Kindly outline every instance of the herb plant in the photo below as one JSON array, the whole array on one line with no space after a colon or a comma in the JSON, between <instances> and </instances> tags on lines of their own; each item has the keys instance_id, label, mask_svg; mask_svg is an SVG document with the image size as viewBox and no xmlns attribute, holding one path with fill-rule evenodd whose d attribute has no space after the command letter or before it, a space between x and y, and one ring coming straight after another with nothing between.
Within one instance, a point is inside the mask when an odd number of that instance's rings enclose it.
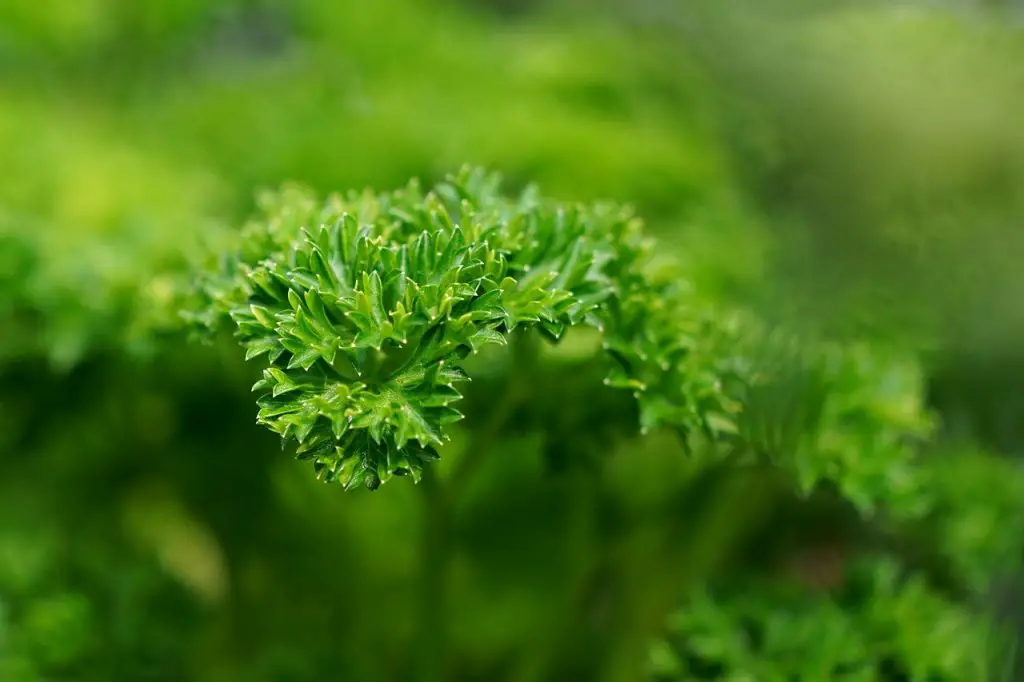
<instances>
[{"instance_id":1,"label":"herb plant","mask_svg":"<svg viewBox=\"0 0 1024 682\"><path fill-rule=\"evenodd\" d=\"M503 194L497 175L468 167L427 192L415 181L395 192L352 192L322 200L296 185L262 197L260 215L207 257L183 313L192 332L209 339L225 326L232 330L249 362L259 363L258 418L324 481L373 490L399 476L428 487L428 516L435 515L471 481L475 461L488 457L487 446L524 420L558 438L547 454L569 467L602 466L603 441L556 417L559 412L604 408L602 428L613 438L642 439L670 435L699 470L750 481L770 498L814 511L825 497L852 515L857 532L846 538L839 524L831 528L830 547L842 555L823 588L811 589L807 571L782 573L804 579L763 582L743 567L711 580L669 586L659 611L666 616L648 644L650 672L656 679L813 680L844 679L995 680L1008 659L991 620L972 600L992 584L994 566L1012 567L1018 558L1006 550L979 568L964 559L989 550L990 540L963 526L965 515L993 518L991 508L1019 495L1021 475L1009 467L993 495L958 499L945 474L951 460L930 446L936 419L925 406L920 359L889 348L802 337L742 313L709 306L688 287L679 267L663 258L630 209L612 204L576 205L547 200L533 186L514 196ZM566 379L579 405L544 405L543 378L556 371L562 346L584 359L592 386ZM486 382L488 364L502 362L493 349L505 345L516 391L472 393L473 379ZM497 403L487 418L463 420L464 392L472 416L474 400ZM427 645L425 677L443 679L443 660ZM984 457L977 466L1000 470L999 460Z\"/></svg>"}]
</instances>

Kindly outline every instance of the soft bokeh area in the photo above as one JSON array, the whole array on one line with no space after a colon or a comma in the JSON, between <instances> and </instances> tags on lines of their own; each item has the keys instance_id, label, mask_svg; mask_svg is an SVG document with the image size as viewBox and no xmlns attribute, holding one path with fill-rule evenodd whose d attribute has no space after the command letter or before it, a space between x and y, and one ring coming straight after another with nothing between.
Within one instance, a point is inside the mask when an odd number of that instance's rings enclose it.
<instances>
[{"instance_id":1,"label":"soft bokeh area","mask_svg":"<svg viewBox=\"0 0 1024 682\"><path fill-rule=\"evenodd\" d=\"M598 341L582 334L547 352L551 363L529 381L538 400L493 441L472 480L451 492L440 539L415 485L399 480L374 493L321 484L257 420L251 386L259 374L230 340L207 346L174 338L174 291L193 252L243 224L255 210L257 192L295 181L319 192L397 188L416 176L427 186L468 163L500 171L510 192L535 182L546 196L568 201L612 200L634 205L666 257L679 260L698 299L807 333L897 350L920 363L921 393L941 425L931 449L950 462L935 476L959 525L920 542L948 544L964 562L987 562L982 545L1019 559L1024 528L1024 482L1016 463L1024 434L1024 17L1016 2L789 2L509 0L1 0L0 5L0 682L301 682L441 679L522 682L727 679L723 668L687 669L657 640L680 623L666 620L696 585L735 569L758 585L806 559L803 546L848 557L873 530L831 497L806 503L769 472L732 478L706 471L670 437L622 438L601 428L633 408L601 387L600 369L583 362ZM978 670L986 638L945 622L950 640L933 639L940 617L908 601L922 629L893 625L893 664L877 677L774 677L748 672L737 681L854 679L984 681L949 671ZM508 353L494 353L474 368L476 405L519 371ZM813 592L763 608L788 622L833 623ZM1016 619L1017 574L1011 568L986 595L962 599L986 614L994 604ZM911 675L908 652L953 650L948 640L969 652L932 677ZM717 612L696 598L687 613L715 633ZM949 567L921 551L908 563L940 575ZM438 466L446 471L470 437L461 431ZM991 501L975 516L957 510L962 499Z\"/></svg>"}]
</instances>

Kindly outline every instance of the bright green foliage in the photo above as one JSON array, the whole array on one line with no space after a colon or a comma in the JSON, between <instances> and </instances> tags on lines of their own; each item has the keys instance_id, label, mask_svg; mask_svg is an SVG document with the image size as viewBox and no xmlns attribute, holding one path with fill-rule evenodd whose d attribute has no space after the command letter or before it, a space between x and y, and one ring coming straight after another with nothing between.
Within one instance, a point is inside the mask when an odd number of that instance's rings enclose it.
<instances>
[{"instance_id":1,"label":"bright green foliage","mask_svg":"<svg viewBox=\"0 0 1024 682\"><path fill-rule=\"evenodd\" d=\"M605 386L630 392L637 400L635 435L667 430L677 435L683 450L713 466L771 466L785 473L797 494L808 497L828 481L867 523L878 524L883 535L927 527L950 539L939 552L954 563L954 582L978 590L995 576L960 572L956 546L978 553L980 508L952 504L937 475L943 470L924 466L919 454L933 434L919 365L911 356L882 347L803 338L745 315L708 307L692 294L675 265L657 257L630 210L612 205L572 205L544 199L533 186L513 198L501 193L497 176L469 167L425 193L415 181L399 191L351 193L322 201L295 185L261 197L262 216L247 225L229 247L212 249L211 263L184 312L194 331L208 334L230 322L247 358L262 363L258 419L312 463L319 479L374 489L394 475L419 479L425 465L439 458L463 414L456 407L473 366L466 360L487 346L504 344L510 334L537 333L556 348L571 327L584 326L597 333ZM736 679L877 679L887 666L944 680L989 679L989 655L976 655L989 633L985 618L976 619L957 600L931 588L922 573L902 578L899 558L870 559L863 570L847 576L844 595L825 598L778 591L778 586L726 583L733 591L688 600L672 621L670 636L653 649L658 674L676 680L691 665ZM1010 561L1005 552L984 565ZM784 618L781 603L798 610Z\"/></svg>"},{"instance_id":2,"label":"bright green foliage","mask_svg":"<svg viewBox=\"0 0 1024 682\"><path fill-rule=\"evenodd\" d=\"M379 197L356 195L333 201L322 214L299 213L293 204L243 236L247 243L235 267L242 274L225 293L208 288L220 311L231 314L249 359L265 355L270 364L255 389L270 393L260 401L260 421L299 445L299 455L312 459L320 476L374 488L392 475L419 475L423 462L433 459L446 438L444 428L462 416L450 405L461 397L455 385L467 379L457 361L519 328L535 326L555 340L569 327L586 319L598 325L597 306L614 292L613 278L623 267L620 250L634 233L628 216L540 206L531 194L508 204L495 194L492 177L469 172L425 197L414 184L400 192Z\"/></svg>"},{"instance_id":3,"label":"bright green foliage","mask_svg":"<svg viewBox=\"0 0 1024 682\"><path fill-rule=\"evenodd\" d=\"M0 185L0 354L0 363L29 361L43 357L57 370L68 371L96 353L150 350L158 333L179 326L171 277L188 263L185 256L199 232L211 232L205 213L212 200L214 184L203 174L145 154L106 127L89 128L80 118L41 106L20 95L5 95L0 117L0 145L5 149L4 164L6 181Z\"/></svg>"},{"instance_id":4,"label":"bright green foliage","mask_svg":"<svg viewBox=\"0 0 1024 682\"><path fill-rule=\"evenodd\" d=\"M57 370L68 371L93 352L111 349L132 353L152 350L154 339L161 333L179 327L174 314L172 280L161 272L172 264L179 267L183 257L177 248L149 249L142 234L122 234L117 241L84 245L54 245L59 236L49 225L33 225L28 230L21 220L0 214L0 316L5 326L0 342L0 362L18 361L43 356Z\"/></svg>"},{"instance_id":5,"label":"bright green foliage","mask_svg":"<svg viewBox=\"0 0 1024 682\"><path fill-rule=\"evenodd\" d=\"M742 679L747 680L1006 680L1015 654L1005 628L979 601L1022 564L1018 541L1023 526L1018 504L1024 495L1024 470L1018 464L973 453L969 456L959 453L943 455L917 467L918 482L929 490L932 509L915 522L937 541L924 563L906 524L889 525L885 530L895 533L896 552L871 549L848 555L829 589L813 589L806 581L831 570L828 555L810 556L803 568L806 574L772 571L717 578L693 591L668 622L666 634L649 649L651 672L654 680ZM834 533L831 540L841 547L842 534Z\"/></svg>"},{"instance_id":6,"label":"bright green foliage","mask_svg":"<svg viewBox=\"0 0 1024 682\"><path fill-rule=\"evenodd\" d=\"M706 402L722 398L717 376L695 372L688 383L681 378L693 365L682 360L693 349L659 309L666 303L642 271L648 249L630 212L613 206L562 206L542 199L531 189L512 201L498 193L497 178L477 170L467 170L425 195L415 183L392 194L335 196L322 210L307 195L291 189L266 206L267 218L244 231L240 249L231 257L224 277L207 283L204 290L210 307L189 316L209 326L229 314L250 359L265 355L269 364L255 389L270 394L261 398L259 419L287 439L296 440L300 457L312 459L320 476L374 488L392 475L418 474L446 440L445 427L462 417L452 404L461 397L457 385L468 378L458 361L518 329L535 329L556 343L570 326L586 323L605 331L605 347L617 362L606 383L635 391L643 404L641 421L646 429L668 423L683 429L708 425Z\"/></svg>"},{"instance_id":7,"label":"bright green foliage","mask_svg":"<svg viewBox=\"0 0 1024 682\"><path fill-rule=\"evenodd\" d=\"M652 245L629 210L611 205L565 205L542 199L534 187L511 199L500 193L497 176L469 168L427 193L415 182L392 194L352 193L320 204L311 194L294 186L263 198L263 217L245 227L235 248L202 284L199 300L185 315L207 330L230 317L248 358L267 363L254 390L261 391L259 421L296 445L299 458L311 460L320 478L373 488L394 475L419 476L424 463L437 459L449 426L460 419L458 386L469 379L459 361L518 329L534 329L556 344L570 326L585 324L600 331L608 361L606 385L632 391L638 400L640 432L669 427L680 435L685 446L719 456L764 459L793 470L805 493L823 478L833 481L866 512L882 501L903 507L904 514L919 514L922 506L910 467L916 440L927 435L928 419L921 409L919 380L905 360L874 355L866 348L801 343L781 332L765 333L754 320L701 307L688 291L677 270L652 260Z\"/></svg>"},{"instance_id":8,"label":"bright green foliage","mask_svg":"<svg viewBox=\"0 0 1024 682\"><path fill-rule=\"evenodd\" d=\"M459 361L519 329L535 329L554 344L574 325L585 324L600 330L608 360L607 385L632 391L639 402L640 432L670 427L691 447L699 440L713 452L753 454L796 469L801 484L808 492L819 479L834 479L865 510L887 495L891 469L902 471L893 479L898 488L913 483L904 470L914 447L908 437L924 435L925 422L900 366L871 357L865 349L798 345L779 333L763 334L751 320L699 307L676 270L658 267L631 211L611 205L577 206L543 200L533 187L511 200L500 193L496 176L469 168L425 194L415 182L395 193L334 196L322 206L307 192L293 187L263 199L263 218L248 225L220 270L203 282L200 299L186 317L209 329L230 316L248 358L268 363L254 389L261 392L259 421L295 444L300 458L311 460L320 478L373 488L394 475L419 476L424 463L436 459L450 425L460 419L458 385L469 379Z\"/></svg>"},{"instance_id":9,"label":"bright green foliage","mask_svg":"<svg viewBox=\"0 0 1024 682\"><path fill-rule=\"evenodd\" d=\"M1020 27L942 11L815 5L814 20L788 14L777 24L720 8L726 3L640 0L576 14L559 0L377 0L370 2L14 0L0 10L0 504L0 680L178 681L571 680L701 679L996 680L1005 666L991 606L1011 614L1024 534L1024 476L1006 456L1019 450L1023 409L1016 339L1020 286L1011 226L1020 223ZM805 532L845 548L846 574L828 591L779 584L779 567L804 554ZM546 191L509 195L487 174L469 171L438 185L323 197L331 188L398 186L411 176L435 178L465 159L499 169L516 184L536 179ZM280 435L328 479L370 487L400 472L437 474L377 495L341 494L277 452ZM179 333L183 306L193 331L235 330L241 338L187 346ZM290 178L303 184L262 196L258 218L238 232L255 189ZM621 206L575 204L602 196L634 201L657 245ZM189 267L198 238L209 240L208 261ZM252 383L258 379L263 423L255 428ZM917 343L937 351L924 366Z\"/></svg>"},{"instance_id":10,"label":"bright green foliage","mask_svg":"<svg viewBox=\"0 0 1024 682\"><path fill-rule=\"evenodd\" d=\"M790 340L769 345L772 355L757 368L774 374L761 381L753 381L744 396L745 409L739 432L746 445L761 450L776 464L792 466L801 489L807 493L822 479L835 482L845 497L867 514L880 503L905 518L918 517L929 509L928 495L918 479L915 463L920 445L931 435L931 418L923 404L923 383L919 367L907 357L858 344L797 344Z\"/></svg>"},{"instance_id":11,"label":"bright green foliage","mask_svg":"<svg viewBox=\"0 0 1024 682\"><path fill-rule=\"evenodd\" d=\"M890 557L866 557L853 567L845 585L833 595L815 593L790 584L774 584L761 580L746 581L727 592L698 590L669 621L670 636L652 648L650 662L653 680L744 680L770 682L825 680L864 681L904 679L947 681L1000 679L993 666L1002 645L992 625L982 616L945 598L919 576L903 577L899 563Z\"/></svg>"}]
</instances>

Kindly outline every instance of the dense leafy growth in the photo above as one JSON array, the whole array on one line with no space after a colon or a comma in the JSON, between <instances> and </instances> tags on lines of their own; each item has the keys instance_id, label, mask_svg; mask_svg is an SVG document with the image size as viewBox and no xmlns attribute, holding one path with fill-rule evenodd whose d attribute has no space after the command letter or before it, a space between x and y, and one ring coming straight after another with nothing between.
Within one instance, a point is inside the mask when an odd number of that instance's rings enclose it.
<instances>
[{"instance_id":1,"label":"dense leafy growth","mask_svg":"<svg viewBox=\"0 0 1024 682\"><path fill-rule=\"evenodd\" d=\"M623 275L635 267L628 256L638 251L635 223L625 214L599 209L587 211L544 205L531 193L512 204L496 194L493 177L470 171L425 197L415 184L388 196L356 195L332 201L319 213L309 198L290 192L276 212L244 233L241 253L229 260L237 277L208 285L207 294L216 307L197 318L208 319L227 312L235 322L248 359L266 355L270 365L255 388L271 394L260 402L260 420L287 439L294 439L322 476L374 488L392 475L410 473L415 477L446 439L444 428L462 416L451 404L461 397L455 385L468 378L457 362L518 328L534 326L556 341L572 324L617 325L619 319L597 312L601 303L631 283ZM627 375L619 383L642 385Z\"/></svg>"},{"instance_id":2,"label":"dense leafy growth","mask_svg":"<svg viewBox=\"0 0 1024 682\"><path fill-rule=\"evenodd\" d=\"M925 3L754 3L737 13L719 2L646 0L589 7L566 0L376 0L369 2L14 0L0 3L0 590L0 681L277 682L656 680L1007 682L1020 617L1024 500L1022 384L1019 243L1023 154L1020 24ZM505 179L471 168L444 178L466 160L501 171ZM281 443L315 469L282 457Z\"/></svg>"},{"instance_id":3,"label":"dense leafy growth","mask_svg":"<svg viewBox=\"0 0 1024 682\"><path fill-rule=\"evenodd\" d=\"M920 383L897 359L874 357L863 346L803 345L781 332L765 332L744 316L715 313L697 304L676 271L654 261L637 219L626 209L611 205L573 206L542 199L534 187L511 200L500 193L497 176L467 168L426 194L416 182L394 193L335 196L321 206L310 193L294 187L264 198L264 215L241 232L238 245L202 284L198 304L185 315L208 330L230 317L249 358L268 363L254 389L261 392L259 420L297 446L298 457L312 460L319 477L373 489L393 475L419 476L424 463L435 459L448 436L445 427L460 419L458 385L469 379L459 361L519 329L534 329L555 344L571 326L586 324L600 331L609 367L605 385L632 391L639 402L639 431L670 427L692 448L696 438L723 454L795 467L805 492L822 479L834 480L862 509L872 509L877 497L914 495L910 463L916 440L927 435L928 422L918 402Z\"/></svg>"},{"instance_id":4,"label":"dense leafy growth","mask_svg":"<svg viewBox=\"0 0 1024 682\"><path fill-rule=\"evenodd\" d=\"M739 583L712 595L700 590L669 620L669 638L652 648L650 661L654 680L704 679L797 680L887 680L891 679L998 680L1000 660L1005 664L1010 649L986 620L936 593L921 576L902 577L900 564L888 557L869 557L851 565L846 583L831 599L790 584L778 585L755 580Z\"/></svg>"},{"instance_id":5,"label":"dense leafy growth","mask_svg":"<svg viewBox=\"0 0 1024 682\"><path fill-rule=\"evenodd\" d=\"M470 380L464 361L489 345L504 344L510 334L533 331L555 346L577 325L597 330L606 386L630 391L638 403L635 435L666 429L679 435L684 449L714 467L773 466L789 474L801 495L813 495L824 483L834 487L865 519L889 519L879 527L884 534L929 524L952 541L937 550L955 565L953 583L976 591L994 576L978 575L955 557L978 554L963 520L987 513L952 504L935 467L919 457L932 432L932 418L923 407L923 381L913 359L878 347L804 339L738 314L716 311L698 303L675 268L658 259L631 211L611 205L566 205L544 199L533 186L512 199L501 193L498 176L467 168L426 193L415 180L399 191L351 193L319 202L311 192L293 186L263 197L262 216L249 224L201 281L185 318L207 333L230 320L249 360L263 362L258 420L295 445L299 459L311 459L319 478L374 489L392 476L409 474L418 481L427 462L438 459L460 414L458 386ZM747 679L823 679L837 675L863 680L906 672L945 680L991 679L991 656L981 654L988 630L976 630L972 615L930 588L923 576L900 577L899 557L868 559L866 573L839 577L844 592L831 599L808 596L797 620L781 619L769 588L744 583L729 601L690 598L672 622L672 637L652 650L657 674L671 679L697 670ZM1019 488L1015 472L1008 472L1011 490ZM915 634L913 628L926 621L932 629ZM935 613L921 621L916 612Z\"/></svg>"},{"instance_id":6,"label":"dense leafy growth","mask_svg":"<svg viewBox=\"0 0 1024 682\"><path fill-rule=\"evenodd\" d=\"M1022 527L1017 505L1024 481L1019 468L989 457L980 459L957 454L926 466L921 473L937 502L925 527L941 540L928 550L936 553L922 563L920 539L905 525L891 525L882 532L896 533L888 543L856 547L837 534L811 543L810 547L772 569L776 574L771 580L755 573L732 575L698 587L669 620L666 632L649 650L653 679L815 679L884 680L911 679L948 680L1005 680L1014 666L1015 648L998 614L980 608L977 600L1022 564L1019 549L1002 542L996 526L1016 535ZM965 466L990 476L986 494L965 493L960 489Z\"/></svg>"}]
</instances>

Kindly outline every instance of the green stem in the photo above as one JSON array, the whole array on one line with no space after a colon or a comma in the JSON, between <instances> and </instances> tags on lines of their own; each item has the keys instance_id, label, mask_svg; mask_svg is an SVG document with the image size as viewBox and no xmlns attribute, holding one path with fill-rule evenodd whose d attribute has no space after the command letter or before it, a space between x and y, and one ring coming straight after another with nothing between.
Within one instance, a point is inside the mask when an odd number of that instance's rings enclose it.
<instances>
[{"instance_id":1,"label":"green stem","mask_svg":"<svg viewBox=\"0 0 1024 682\"><path fill-rule=\"evenodd\" d=\"M647 557L626 573L626 600L630 605L628 613L623 614L614 647L609 651L601 678L602 682L617 682L635 679L643 667L649 644L664 625L665 620L684 598L687 590L708 577L716 563L741 541L751 522L766 513L777 499L778 490L764 484L759 470L750 469L729 474L717 484L711 479L699 478L697 484L710 487L711 503L694 525L669 524L668 528L657 530L661 540L654 556ZM671 506L654 510L654 518L672 518L678 516ZM691 497L696 488L691 483L683 497Z\"/></svg>"},{"instance_id":2,"label":"green stem","mask_svg":"<svg viewBox=\"0 0 1024 682\"><path fill-rule=\"evenodd\" d=\"M518 331L510 335L510 377L499 401L490 411L485 421L474 429L474 433L450 477L450 488L457 493L465 488L481 465L485 454L490 448L513 412L524 398L529 385L528 374L533 367L537 357L539 340L534 333Z\"/></svg>"},{"instance_id":3,"label":"green stem","mask_svg":"<svg viewBox=\"0 0 1024 682\"><path fill-rule=\"evenodd\" d=\"M563 481L568 506L565 531L566 567L564 594L565 601L556 620L542 631L542 636L532 642L532 655L522 657L520 666L513 670L507 679L511 682L536 682L556 676L567 674L564 664L593 658L602 616L600 603L595 606L594 592L597 581L601 547L596 527L601 488L600 471L589 471L577 464L564 473Z\"/></svg>"},{"instance_id":4,"label":"green stem","mask_svg":"<svg viewBox=\"0 0 1024 682\"><path fill-rule=\"evenodd\" d=\"M419 663L416 679L422 682L440 682L447 678L448 658L448 617L447 578L452 546L451 535L452 518L455 497L473 477L512 412L523 398L523 374L536 354L536 338L517 333L511 338L513 376L499 401L490 412L484 422L476 427L461 460L446 483L439 477L436 469L427 466L421 478L423 527L420 563Z\"/></svg>"},{"instance_id":5,"label":"green stem","mask_svg":"<svg viewBox=\"0 0 1024 682\"><path fill-rule=\"evenodd\" d=\"M425 682L441 682L446 678L447 650L446 577L449 552L449 510L441 483L435 471L428 467L421 478L420 485L423 493L421 562L420 607L418 668L415 679Z\"/></svg>"}]
</instances>

